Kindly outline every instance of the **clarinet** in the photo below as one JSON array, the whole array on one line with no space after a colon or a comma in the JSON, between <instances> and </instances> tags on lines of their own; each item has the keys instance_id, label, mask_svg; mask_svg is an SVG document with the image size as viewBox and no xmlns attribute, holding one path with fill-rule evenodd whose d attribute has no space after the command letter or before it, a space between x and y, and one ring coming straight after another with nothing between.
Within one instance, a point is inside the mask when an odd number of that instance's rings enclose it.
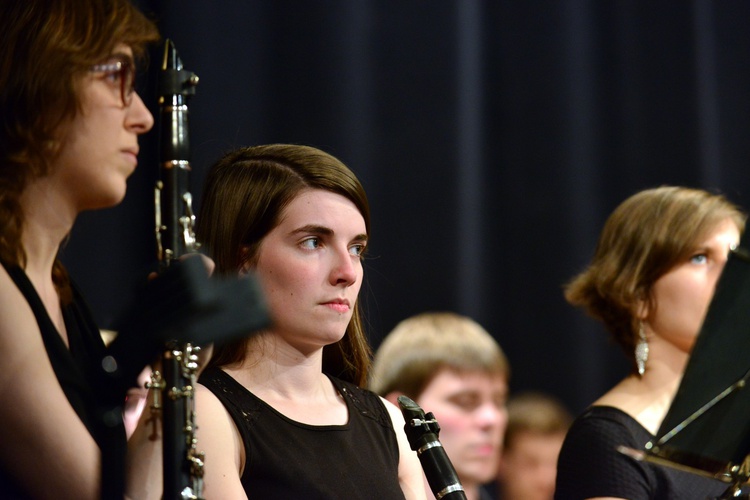
<instances>
[{"instance_id":1,"label":"clarinet","mask_svg":"<svg viewBox=\"0 0 750 500\"><path fill-rule=\"evenodd\" d=\"M160 154L160 178L155 189L155 232L160 270L163 271L183 255L195 252L199 247L194 231L195 219L192 206L192 196L189 190L190 154L187 99L195 93L198 77L190 71L185 70L172 41L166 40L159 81L159 102L161 119ZM153 411L162 411L163 447L163 499L202 499L204 454L197 451L194 394L197 378L199 346L187 342L167 341L162 356L162 374L155 371L148 386L155 389Z\"/></svg>"},{"instance_id":2,"label":"clarinet","mask_svg":"<svg viewBox=\"0 0 750 500\"><path fill-rule=\"evenodd\" d=\"M440 427L432 412L425 414L421 407L411 399L402 395L397 398L399 406L404 416L405 422L405 431L412 450L416 451L430 487L436 499L466 500L466 495L455 470L451 462L438 438Z\"/></svg>"}]
</instances>

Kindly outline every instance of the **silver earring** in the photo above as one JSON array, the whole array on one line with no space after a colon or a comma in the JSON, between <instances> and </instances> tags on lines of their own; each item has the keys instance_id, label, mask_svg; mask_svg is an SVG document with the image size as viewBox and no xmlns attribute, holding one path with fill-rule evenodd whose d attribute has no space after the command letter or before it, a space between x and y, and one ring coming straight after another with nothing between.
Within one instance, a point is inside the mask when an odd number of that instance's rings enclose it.
<instances>
[{"instance_id":1,"label":"silver earring","mask_svg":"<svg viewBox=\"0 0 750 500\"><path fill-rule=\"evenodd\" d=\"M641 377L645 371L645 364L648 358L649 350L648 342L644 331L643 322L640 322L639 327L639 336L638 341L635 348L635 358L638 372Z\"/></svg>"}]
</instances>

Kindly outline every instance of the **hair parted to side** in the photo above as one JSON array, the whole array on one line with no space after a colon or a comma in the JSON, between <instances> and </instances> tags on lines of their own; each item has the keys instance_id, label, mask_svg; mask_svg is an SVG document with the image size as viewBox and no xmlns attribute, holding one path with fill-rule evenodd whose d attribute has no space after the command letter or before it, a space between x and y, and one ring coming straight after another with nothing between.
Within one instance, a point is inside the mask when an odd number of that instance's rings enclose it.
<instances>
[{"instance_id":1,"label":"hair parted to side","mask_svg":"<svg viewBox=\"0 0 750 500\"><path fill-rule=\"evenodd\" d=\"M81 110L80 82L91 66L104 61L118 44L130 45L136 57L144 54L145 44L159 40L156 26L126 0L23 0L0 2L0 259L8 263L24 266L26 257L20 241L24 221L18 199L31 179L46 175L67 133L66 126ZM55 266L57 276L65 276L58 261Z\"/></svg>"},{"instance_id":2,"label":"hair parted to side","mask_svg":"<svg viewBox=\"0 0 750 500\"><path fill-rule=\"evenodd\" d=\"M702 240L724 220L731 219L742 233L744 231L746 215L737 207L722 196L698 189L672 186L664 186L639 192L622 202L608 218L601 233L593 258L589 266L565 286L565 299L574 306L581 306L591 316L602 321L635 366L634 352L638 330L637 305L644 300L651 310L659 305L653 303L652 288L656 281L681 261L690 257Z\"/></svg>"},{"instance_id":3,"label":"hair parted to side","mask_svg":"<svg viewBox=\"0 0 750 500\"><path fill-rule=\"evenodd\" d=\"M259 248L265 236L279 224L286 207L303 190L320 189L341 195L353 202L363 217L368 235L370 234L370 213L368 200L363 187L352 171L332 155L310 146L283 144L274 144L240 148L228 153L212 166L206 178L196 230L197 237L215 263L217 274L235 275L243 269L254 266ZM371 350L365 333L360 305L358 300L345 335L340 342L324 347L323 370L329 374L363 386L366 382L370 363ZM237 363L243 360L251 339L243 339L216 346L210 365L221 366Z\"/></svg>"},{"instance_id":4,"label":"hair parted to side","mask_svg":"<svg viewBox=\"0 0 750 500\"><path fill-rule=\"evenodd\" d=\"M508 401L508 422L506 427L504 443L504 450L511 450L514 445L514 438L522 433L527 433L546 436L553 435L565 434L572 423L574 417L561 402L549 395L536 392L526 392L513 397Z\"/></svg>"},{"instance_id":5,"label":"hair parted to side","mask_svg":"<svg viewBox=\"0 0 750 500\"><path fill-rule=\"evenodd\" d=\"M447 368L460 373L481 372L509 378L510 370L506 357L498 343L485 329L472 319L452 312L426 312L403 320L387 335L376 352L369 384L370 389L382 396L396 391L416 400L440 370Z\"/></svg>"}]
</instances>

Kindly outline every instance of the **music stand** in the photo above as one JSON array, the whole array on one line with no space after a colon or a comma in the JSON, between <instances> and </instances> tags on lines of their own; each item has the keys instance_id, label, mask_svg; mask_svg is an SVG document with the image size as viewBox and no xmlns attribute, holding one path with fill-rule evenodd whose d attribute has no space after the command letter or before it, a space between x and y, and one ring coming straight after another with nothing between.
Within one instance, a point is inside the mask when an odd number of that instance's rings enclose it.
<instances>
[{"instance_id":1,"label":"music stand","mask_svg":"<svg viewBox=\"0 0 750 500\"><path fill-rule=\"evenodd\" d=\"M750 451L750 388L745 387L750 380L750 250L750 234L745 233L739 246L731 251L729 259L717 284L716 291L675 397L654 440L646 445L645 453L638 458L719 479L739 487L750 479L748 471Z\"/></svg>"}]
</instances>

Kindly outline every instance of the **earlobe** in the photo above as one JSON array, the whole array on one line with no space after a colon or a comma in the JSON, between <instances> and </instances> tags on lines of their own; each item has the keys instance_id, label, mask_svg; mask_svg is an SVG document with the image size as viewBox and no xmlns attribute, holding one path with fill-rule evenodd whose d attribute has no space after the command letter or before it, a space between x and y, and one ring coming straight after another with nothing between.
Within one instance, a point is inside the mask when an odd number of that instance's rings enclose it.
<instances>
[{"instance_id":1,"label":"earlobe","mask_svg":"<svg viewBox=\"0 0 750 500\"><path fill-rule=\"evenodd\" d=\"M242 246L240 251L241 253L241 265L238 274L241 276L245 276L251 273L253 266L253 260L249 258L249 247L245 246Z\"/></svg>"},{"instance_id":2,"label":"earlobe","mask_svg":"<svg viewBox=\"0 0 750 500\"><path fill-rule=\"evenodd\" d=\"M635 310L635 314L636 318L642 321L646 320L649 314L649 303L647 299L640 298L636 300Z\"/></svg>"}]
</instances>

